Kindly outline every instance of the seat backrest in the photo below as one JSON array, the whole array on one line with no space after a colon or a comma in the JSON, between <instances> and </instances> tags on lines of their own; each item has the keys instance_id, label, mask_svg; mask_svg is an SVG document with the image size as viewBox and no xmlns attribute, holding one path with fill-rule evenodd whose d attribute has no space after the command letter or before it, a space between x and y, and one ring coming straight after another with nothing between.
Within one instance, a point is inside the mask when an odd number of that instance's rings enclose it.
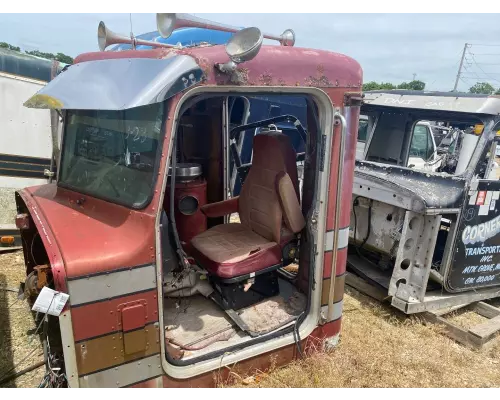
<instances>
[{"instance_id":1,"label":"seat backrest","mask_svg":"<svg viewBox=\"0 0 500 400\"><path fill-rule=\"evenodd\" d=\"M239 198L239 214L241 223L268 240L279 243L281 229L283 222L283 210L276 184L283 175L288 175L290 179L297 197L297 205L299 200L298 179L296 161L296 155L289 138L285 135L273 132L266 132L255 136L253 143L253 156L252 165L243 185Z\"/></svg>"}]
</instances>

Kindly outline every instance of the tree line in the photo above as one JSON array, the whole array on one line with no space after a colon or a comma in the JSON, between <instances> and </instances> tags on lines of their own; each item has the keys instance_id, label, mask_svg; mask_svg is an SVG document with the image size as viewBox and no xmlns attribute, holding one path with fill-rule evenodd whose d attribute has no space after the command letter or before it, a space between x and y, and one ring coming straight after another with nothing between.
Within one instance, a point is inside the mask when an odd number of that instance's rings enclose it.
<instances>
[{"instance_id":1,"label":"tree line","mask_svg":"<svg viewBox=\"0 0 500 400\"><path fill-rule=\"evenodd\" d=\"M363 85L363 91L380 90L391 90L398 89L415 90L417 91L425 89L426 84L419 80L414 80L410 82L404 82L398 85L386 82L379 83L374 81L368 82ZM469 88L469 93L477 94L496 95L500 95L500 88L496 89L490 84L486 82L479 82Z\"/></svg>"},{"instance_id":2,"label":"tree line","mask_svg":"<svg viewBox=\"0 0 500 400\"><path fill-rule=\"evenodd\" d=\"M43 52L36 50L32 51L24 51L25 54L31 55L43 58L50 60L56 60L63 63L68 64L73 64L73 58L63 53L58 53L56 54ZM0 48L8 49L14 51L21 52L21 47L11 45L5 42L0 42Z\"/></svg>"},{"instance_id":3,"label":"tree line","mask_svg":"<svg viewBox=\"0 0 500 400\"><path fill-rule=\"evenodd\" d=\"M398 85L395 85L391 83L385 82L387 83L378 83L373 81L363 84L363 91L378 90L391 90L395 89L416 90L424 90L426 84L419 80L414 80L410 82L404 82Z\"/></svg>"},{"instance_id":4,"label":"tree line","mask_svg":"<svg viewBox=\"0 0 500 400\"><path fill-rule=\"evenodd\" d=\"M496 95L500 95L500 88L496 90L495 89L492 85L486 82L479 82L472 86L469 90L470 93L481 94L485 94L490 95L494 94Z\"/></svg>"}]
</instances>

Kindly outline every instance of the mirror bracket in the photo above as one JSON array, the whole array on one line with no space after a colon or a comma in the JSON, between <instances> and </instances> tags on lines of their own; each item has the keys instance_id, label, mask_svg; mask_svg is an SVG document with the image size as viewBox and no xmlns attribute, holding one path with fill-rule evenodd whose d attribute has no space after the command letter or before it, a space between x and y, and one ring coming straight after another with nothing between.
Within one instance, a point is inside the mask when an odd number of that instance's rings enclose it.
<instances>
[{"instance_id":1,"label":"mirror bracket","mask_svg":"<svg viewBox=\"0 0 500 400\"><path fill-rule=\"evenodd\" d=\"M231 73L235 71L237 67L237 64L233 61L232 60L225 63L221 64L220 63L216 64L216 68L217 68L223 73Z\"/></svg>"}]
</instances>

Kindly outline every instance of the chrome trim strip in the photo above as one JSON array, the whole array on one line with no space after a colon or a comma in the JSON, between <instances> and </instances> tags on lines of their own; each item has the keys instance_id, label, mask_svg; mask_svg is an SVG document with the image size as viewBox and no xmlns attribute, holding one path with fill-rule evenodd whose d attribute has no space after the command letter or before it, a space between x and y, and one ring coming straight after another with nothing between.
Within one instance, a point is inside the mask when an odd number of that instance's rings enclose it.
<instances>
[{"instance_id":1,"label":"chrome trim strip","mask_svg":"<svg viewBox=\"0 0 500 400\"><path fill-rule=\"evenodd\" d=\"M161 358L160 353L152 356L117 366L95 373L83 377L79 379L81 387L98 388L113 388L128 386L140 382L155 378L163 374L161 366Z\"/></svg>"},{"instance_id":2,"label":"chrome trim strip","mask_svg":"<svg viewBox=\"0 0 500 400\"><path fill-rule=\"evenodd\" d=\"M76 358L74 334L73 333L72 319L70 310L65 310L59 316L59 322L63 351L65 370L69 387L72 388L78 388L79 386L78 372Z\"/></svg>"},{"instance_id":3,"label":"chrome trim strip","mask_svg":"<svg viewBox=\"0 0 500 400\"><path fill-rule=\"evenodd\" d=\"M101 274L82 278L75 280L68 280L68 288L71 306L75 306L107 299L124 296L135 293L150 290L156 288L156 269L154 263L140 268L130 268L125 270L111 271L106 274Z\"/></svg>"},{"instance_id":4,"label":"chrome trim strip","mask_svg":"<svg viewBox=\"0 0 500 400\"><path fill-rule=\"evenodd\" d=\"M339 319L342 317L343 307L343 300L340 301L332 304L332 310L333 310L331 319L328 322L334 321ZM326 305L321 307L321 312L325 315L327 315L329 309L329 305Z\"/></svg>"},{"instance_id":5,"label":"chrome trim strip","mask_svg":"<svg viewBox=\"0 0 500 400\"><path fill-rule=\"evenodd\" d=\"M347 247L349 239L349 227L347 227L339 230L338 237L338 245L337 249L343 249L343 248ZM325 251L332 251L334 246L334 230L326 232L325 239Z\"/></svg>"}]
</instances>

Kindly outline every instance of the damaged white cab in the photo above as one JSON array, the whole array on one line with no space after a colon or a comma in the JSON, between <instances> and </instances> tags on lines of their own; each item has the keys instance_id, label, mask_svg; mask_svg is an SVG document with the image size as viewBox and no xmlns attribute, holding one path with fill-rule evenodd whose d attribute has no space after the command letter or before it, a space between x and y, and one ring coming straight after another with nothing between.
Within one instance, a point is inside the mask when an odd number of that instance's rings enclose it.
<instances>
[{"instance_id":1,"label":"damaged white cab","mask_svg":"<svg viewBox=\"0 0 500 400\"><path fill-rule=\"evenodd\" d=\"M353 192L353 202L351 215L348 269L387 292L392 298L392 305L408 314L460 305L500 296L500 201L500 183L497 179L495 157L500 121L500 97L453 93L398 91L366 92L361 114L366 116L361 128L366 126L365 147L357 156ZM436 146L430 126L439 126L446 133L442 140L447 146ZM416 166L415 157L422 161Z\"/></svg>"}]
</instances>

